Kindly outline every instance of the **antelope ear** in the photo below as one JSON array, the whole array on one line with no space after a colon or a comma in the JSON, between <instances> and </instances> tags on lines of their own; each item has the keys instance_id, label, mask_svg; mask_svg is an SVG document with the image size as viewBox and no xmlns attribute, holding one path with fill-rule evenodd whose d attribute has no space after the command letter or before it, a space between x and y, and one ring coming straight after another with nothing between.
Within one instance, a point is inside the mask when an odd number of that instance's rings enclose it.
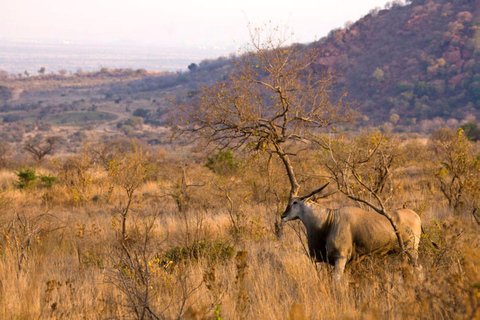
<instances>
[{"instance_id":1,"label":"antelope ear","mask_svg":"<svg viewBox=\"0 0 480 320\"><path fill-rule=\"evenodd\" d=\"M325 185L313 191L309 194L305 196L300 198L302 202L309 198L315 194L319 193L320 192L325 188L328 186L329 182L328 181Z\"/></svg>"}]
</instances>

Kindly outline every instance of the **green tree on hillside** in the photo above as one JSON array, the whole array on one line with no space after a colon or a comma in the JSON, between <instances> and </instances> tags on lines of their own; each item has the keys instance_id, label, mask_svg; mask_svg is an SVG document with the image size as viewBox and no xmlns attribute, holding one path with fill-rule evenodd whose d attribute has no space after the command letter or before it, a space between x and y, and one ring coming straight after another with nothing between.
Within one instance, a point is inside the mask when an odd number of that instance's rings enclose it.
<instances>
[{"instance_id":1,"label":"green tree on hillside","mask_svg":"<svg viewBox=\"0 0 480 320\"><path fill-rule=\"evenodd\" d=\"M480 140L480 129L477 124L478 123L469 122L461 126L461 128L465 133L465 134L470 140L475 141Z\"/></svg>"}]
</instances>

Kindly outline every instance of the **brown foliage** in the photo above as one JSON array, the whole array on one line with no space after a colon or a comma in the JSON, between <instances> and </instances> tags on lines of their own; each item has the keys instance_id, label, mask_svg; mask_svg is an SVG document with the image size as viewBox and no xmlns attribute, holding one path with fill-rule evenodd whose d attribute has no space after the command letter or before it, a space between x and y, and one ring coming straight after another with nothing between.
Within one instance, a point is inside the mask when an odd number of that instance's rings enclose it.
<instances>
[{"instance_id":1,"label":"brown foliage","mask_svg":"<svg viewBox=\"0 0 480 320\"><path fill-rule=\"evenodd\" d=\"M293 142L314 140L321 129L332 130L333 125L350 120L352 112L342 100L333 101L331 94L334 79L330 73L323 73L315 63L318 53L315 49L298 45L289 47L285 46L287 39L277 39L278 29L263 37L261 29L255 29L251 36L252 44L241 57L235 61L235 68L226 82L205 88L198 102L185 110L184 123L180 125L182 130L197 133L208 142L222 149L239 149L254 153L263 152L277 156L284 165L291 187L290 198L296 195L300 187L290 158L293 154L291 148Z\"/></svg>"}]
</instances>

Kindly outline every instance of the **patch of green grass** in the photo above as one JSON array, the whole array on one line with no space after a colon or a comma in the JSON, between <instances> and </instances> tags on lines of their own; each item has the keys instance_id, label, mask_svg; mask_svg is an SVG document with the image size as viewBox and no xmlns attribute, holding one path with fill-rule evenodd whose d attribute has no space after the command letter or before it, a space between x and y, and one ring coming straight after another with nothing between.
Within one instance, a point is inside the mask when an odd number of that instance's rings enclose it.
<instances>
[{"instance_id":1,"label":"patch of green grass","mask_svg":"<svg viewBox=\"0 0 480 320\"><path fill-rule=\"evenodd\" d=\"M43 120L51 123L54 125L79 125L96 122L111 121L117 119L116 115L110 113L98 111L92 111L88 112L71 112L49 115L46 116Z\"/></svg>"}]
</instances>

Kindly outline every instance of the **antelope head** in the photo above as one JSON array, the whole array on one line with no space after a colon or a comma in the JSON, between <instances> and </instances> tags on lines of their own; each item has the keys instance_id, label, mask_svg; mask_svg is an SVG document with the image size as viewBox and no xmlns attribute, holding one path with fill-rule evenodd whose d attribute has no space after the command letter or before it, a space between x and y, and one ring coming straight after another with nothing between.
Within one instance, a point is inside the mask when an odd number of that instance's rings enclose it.
<instances>
[{"instance_id":1,"label":"antelope head","mask_svg":"<svg viewBox=\"0 0 480 320\"><path fill-rule=\"evenodd\" d=\"M305 196L301 197L296 197L291 200L285 211L281 216L281 218L282 222L286 222L294 220L299 219L303 213L304 209L304 202L311 197L316 194L322 191L329 183L326 183L325 185L313 191L309 194Z\"/></svg>"}]
</instances>

